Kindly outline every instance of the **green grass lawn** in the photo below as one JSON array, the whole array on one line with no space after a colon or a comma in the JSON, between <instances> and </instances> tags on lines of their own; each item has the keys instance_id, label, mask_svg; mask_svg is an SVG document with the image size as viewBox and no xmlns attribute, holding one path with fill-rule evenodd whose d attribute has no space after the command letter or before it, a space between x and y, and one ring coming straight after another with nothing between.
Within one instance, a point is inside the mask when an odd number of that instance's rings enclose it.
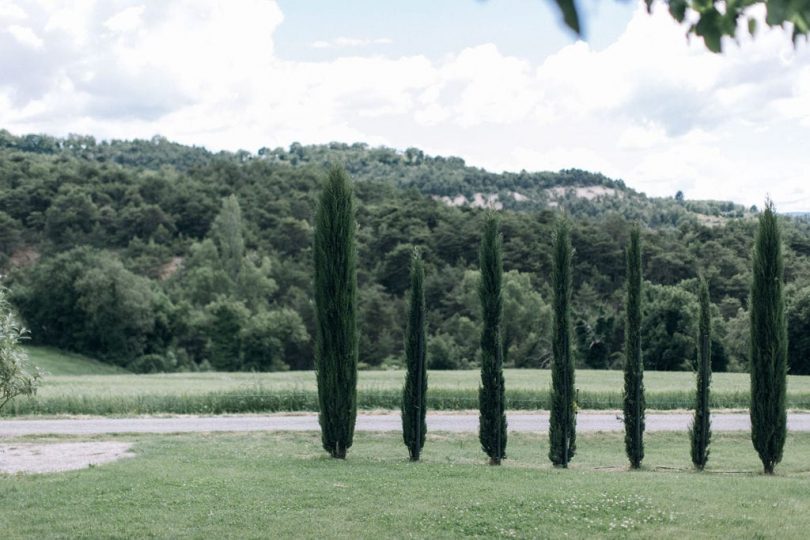
<instances>
[{"instance_id":1,"label":"green grass lawn","mask_svg":"<svg viewBox=\"0 0 810 540\"><path fill-rule=\"evenodd\" d=\"M38 367L49 375L62 376L105 375L124 374L128 373L126 370L82 355L63 351L50 347L24 347L28 357L28 365Z\"/></svg>"},{"instance_id":2,"label":"green grass lawn","mask_svg":"<svg viewBox=\"0 0 810 540\"><path fill-rule=\"evenodd\" d=\"M117 368L75 355L62 355L56 350L30 347L31 362L50 371L36 399L17 399L2 412L7 415L36 414L94 414L113 415L167 413L223 413L318 410L314 372L254 373L228 373L216 372L138 375L116 372ZM477 370L461 371L430 371L429 376L428 406L435 410L474 409L478 406L477 390L480 376ZM694 375L689 372L648 372L644 373L648 408L664 410L690 408L694 394ZM622 407L623 374L619 371L577 370L578 405L583 409L617 409ZM507 407L514 409L547 409L550 370L506 369ZM361 409L399 409L404 371L360 371L359 376L358 404ZM744 408L748 406L749 375L740 373L716 373L712 382L713 406L719 408ZM789 376L788 381L788 407L810 410L810 376Z\"/></svg>"},{"instance_id":3,"label":"green grass lawn","mask_svg":"<svg viewBox=\"0 0 810 540\"><path fill-rule=\"evenodd\" d=\"M318 433L237 434L117 437L135 442L136 458L81 471L35 476L0 476L0 527L4 538L108 537L303 538L476 537L805 538L810 527L810 463L810 434L790 434L783 461L774 477L761 476L759 462L747 434L716 434L708 468L703 474L691 471L687 434L648 434L643 471L626 471L622 434L582 434L570 470L552 469L547 459L547 434L511 434L504 466L489 467L474 435L429 434L421 463L410 463L399 435L359 433L346 461L333 461L321 450Z\"/></svg>"}]
</instances>

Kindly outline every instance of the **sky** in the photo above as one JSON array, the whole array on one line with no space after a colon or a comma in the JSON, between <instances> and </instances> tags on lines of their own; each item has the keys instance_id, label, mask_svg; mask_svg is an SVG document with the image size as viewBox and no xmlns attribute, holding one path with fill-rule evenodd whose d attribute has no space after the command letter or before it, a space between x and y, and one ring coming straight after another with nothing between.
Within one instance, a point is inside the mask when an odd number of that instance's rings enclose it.
<instances>
[{"instance_id":1,"label":"sky","mask_svg":"<svg viewBox=\"0 0 810 540\"><path fill-rule=\"evenodd\" d=\"M665 6L655 4L652 15L634 1L586 0L580 2L587 35L582 40L565 28L549 0L351 0L175 0L171 2L126 0L0 0L0 127L13 133L90 134L99 139L149 138L158 134L180 142L230 150L333 142L362 142L401 149L417 147L432 155L461 156L468 164L496 171L586 169L624 180L629 186L653 196L672 196L680 189L688 199L718 199L759 205L770 195L779 211L810 211L810 46L802 41L794 48L787 31L760 26L753 39L744 33L735 41L727 40L723 55L712 54L667 14Z\"/></svg>"}]
</instances>

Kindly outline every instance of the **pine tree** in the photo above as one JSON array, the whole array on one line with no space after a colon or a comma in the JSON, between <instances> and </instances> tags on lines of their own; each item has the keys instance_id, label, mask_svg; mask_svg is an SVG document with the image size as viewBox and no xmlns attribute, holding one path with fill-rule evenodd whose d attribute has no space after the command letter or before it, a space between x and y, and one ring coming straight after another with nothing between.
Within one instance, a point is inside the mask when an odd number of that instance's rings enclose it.
<instances>
[{"instance_id":1,"label":"pine tree","mask_svg":"<svg viewBox=\"0 0 810 540\"><path fill-rule=\"evenodd\" d=\"M786 435L786 412L785 405L787 362L787 332L783 291L783 266L780 227L772 204L769 200L760 217L753 253L753 278L750 303L751 345L750 373L751 379L751 410L752 440L762 462L765 474L772 474L776 464L781 461Z\"/></svg>"},{"instance_id":2,"label":"pine tree","mask_svg":"<svg viewBox=\"0 0 810 540\"><path fill-rule=\"evenodd\" d=\"M507 438L505 408L505 393L501 329L503 304L501 291L502 277L502 244L497 216L490 213L486 219L480 250L480 277L479 297L481 302L483 326L481 340L481 386L479 390L480 423L479 436L483 451L490 457L490 464L498 466L505 457Z\"/></svg>"},{"instance_id":3,"label":"pine tree","mask_svg":"<svg viewBox=\"0 0 810 540\"><path fill-rule=\"evenodd\" d=\"M549 437L550 441L549 458L555 466L566 467L576 451L576 421L574 379L574 366L571 345L572 334L570 318L572 287L571 265L572 253L568 223L562 219L558 224L554 240L552 269L553 303L553 348L552 381Z\"/></svg>"},{"instance_id":4,"label":"pine tree","mask_svg":"<svg viewBox=\"0 0 810 540\"><path fill-rule=\"evenodd\" d=\"M315 225L314 256L315 275L314 282L317 319L316 368L319 403L319 420L321 427L323 447L335 458L344 459L348 448L352 445L356 415L356 389L358 352L356 329L356 261L354 204L350 180L342 168L334 166L330 171L320 198Z\"/></svg>"},{"instance_id":5,"label":"pine tree","mask_svg":"<svg viewBox=\"0 0 810 540\"><path fill-rule=\"evenodd\" d=\"M640 237L640 228L636 225L632 228L627 253L627 282L624 381L624 413L626 453L632 468L639 468L644 457L643 434L645 426L645 403L643 381L643 369L641 345L641 295L642 275Z\"/></svg>"},{"instance_id":6,"label":"pine tree","mask_svg":"<svg viewBox=\"0 0 810 540\"><path fill-rule=\"evenodd\" d=\"M708 288L705 279L701 279L699 289L699 303L700 307L699 320L696 403L693 423L690 429L691 455L692 462L698 470L703 470L708 459L711 434L710 427L710 414L709 405L711 374L711 326L710 303Z\"/></svg>"},{"instance_id":7,"label":"pine tree","mask_svg":"<svg viewBox=\"0 0 810 540\"><path fill-rule=\"evenodd\" d=\"M411 461L418 461L425 441L426 427L426 401L427 383L426 360L426 310L423 284L424 278L424 265L419 251L414 249L411 261L411 282L410 303L405 348L407 373L404 387L401 412L402 416L404 443L408 448Z\"/></svg>"}]
</instances>

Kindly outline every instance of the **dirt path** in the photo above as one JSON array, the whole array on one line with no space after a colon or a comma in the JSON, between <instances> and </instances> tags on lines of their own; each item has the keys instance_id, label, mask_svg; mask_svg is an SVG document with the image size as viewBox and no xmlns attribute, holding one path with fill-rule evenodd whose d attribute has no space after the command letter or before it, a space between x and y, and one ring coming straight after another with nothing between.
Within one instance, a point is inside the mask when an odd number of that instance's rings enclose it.
<instances>
[{"instance_id":1,"label":"dirt path","mask_svg":"<svg viewBox=\"0 0 810 540\"><path fill-rule=\"evenodd\" d=\"M319 429L316 414L302 414L297 415L178 416L174 417L39 419L14 419L0 421L0 437L47 434L86 435L124 433L234 432L247 431L307 431ZM428 413L428 429L432 431L461 432L476 432L478 428L478 415L474 412L462 413ZM617 412L583 412L578 415L577 428L579 432L623 431L623 424ZM646 417L646 430L650 432L659 431L683 431L687 429L692 417L690 413L648 413ZM357 431L400 431L401 423L399 413L359 414L357 421ZM547 431L548 427L548 412L528 413L515 412L508 415L509 430L519 432ZM748 413L720 413L712 416L712 430L716 432L723 431L744 431L750 429ZM810 431L810 413L790 413L788 420L789 431Z\"/></svg>"},{"instance_id":2,"label":"dirt path","mask_svg":"<svg viewBox=\"0 0 810 540\"><path fill-rule=\"evenodd\" d=\"M51 473L85 468L135 456L130 451L131 443L119 442L96 441L92 442L75 442L38 444L30 443L0 444L0 473L14 474L19 473Z\"/></svg>"}]
</instances>

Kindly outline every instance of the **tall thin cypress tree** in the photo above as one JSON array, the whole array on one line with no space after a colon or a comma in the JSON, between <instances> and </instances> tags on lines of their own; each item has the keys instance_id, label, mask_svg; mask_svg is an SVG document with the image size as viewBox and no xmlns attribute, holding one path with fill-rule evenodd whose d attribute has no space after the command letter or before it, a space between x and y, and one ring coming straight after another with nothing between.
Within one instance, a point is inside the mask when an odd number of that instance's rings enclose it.
<instances>
[{"instance_id":1,"label":"tall thin cypress tree","mask_svg":"<svg viewBox=\"0 0 810 540\"><path fill-rule=\"evenodd\" d=\"M244 255L243 225L240 205L236 196L232 194L222 200L222 208L211 227L213 235L217 243L221 259L232 284L237 285L242 267Z\"/></svg>"},{"instance_id":2,"label":"tall thin cypress tree","mask_svg":"<svg viewBox=\"0 0 810 540\"><path fill-rule=\"evenodd\" d=\"M643 368L641 344L641 296L642 274L640 238L639 226L635 225L631 231L629 245L627 249L627 281L624 382L624 416L626 453L632 468L639 468L644 457L643 434L645 426L645 404L643 380Z\"/></svg>"},{"instance_id":3,"label":"tall thin cypress tree","mask_svg":"<svg viewBox=\"0 0 810 540\"><path fill-rule=\"evenodd\" d=\"M479 294L482 310L483 328L481 338L481 386L479 390L479 401L480 415L479 438L483 450L490 458L490 464L499 465L506 456L507 426L505 411L505 388L503 372L503 358L501 328L503 306L501 289L502 279L502 244L497 216L490 213L486 219L480 250L480 268L481 276Z\"/></svg>"},{"instance_id":4,"label":"tall thin cypress tree","mask_svg":"<svg viewBox=\"0 0 810 540\"><path fill-rule=\"evenodd\" d=\"M314 257L314 286L317 320L316 369L319 403L319 420L321 427L323 448L333 457L344 459L348 448L352 445L356 416L357 345L356 322L356 261L354 204L350 180L342 168L335 166L330 171L321 195L315 222Z\"/></svg>"},{"instance_id":5,"label":"tall thin cypress tree","mask_svg":"<svg viewBox=\"0 0 810 540\"><path fill-rule=\"evenodd\" d=\"M570 319L572 287L571 265L572 251L568 223L564 220L559 221L554 239L552 265L553 307L553 353L551 403L549 436L550 440L549 458L555 466L566 467L576 451L576 421L574 379L575 374L571 346L572 329Z\"/></svg>"},{"instance_id":6,"label":"tall thin cypress tree","mask_svg":"<svg viewBox=\"0 0 810 540\"><path fill-rule=\"evenodd\" d=\"M750 373L751 379L751 406L752 442L760 457L766 474L772 474L776 464L781 461L786 434L786 411L785 407L787 363L787 330L783 292L783 266L780 227L772 204L769 200L759 219L759 225L753 252L753 278L750 303L751 345Z\"/></svg>"},{"instance_id":7,"label":"tall thin cypress tree","mask_svg":"<svg viewBox=\"0 0 810 540\"><path fill-rule=\"evenodd\" d=\"M699 303L700 307L699 322L696 402L693 422L690 429L691 457L694 466L699 470L703 470L708 460L711 434L710 427L710 412L709 405L711 374L711 326L710 303L708 287L705 279L701 278L699 289Z\"/></svg>"},{"instance_id":8,"label":"tall thin cypress tree","mask_svg":"<svg viewBox=\"0 0 810 540\"><path fill-rule=\"evenodd\" d=\"M414 249L411 261L411 285L409 315L406 333L406 342L405 346L407 370L401 409L404 443L408 448L411 461L418 461L425 441L426 427L426 399L427 383L426 360L426 310L423 284L424 278L424 266L419 249Z\"/></svg>"}]
</instances>

